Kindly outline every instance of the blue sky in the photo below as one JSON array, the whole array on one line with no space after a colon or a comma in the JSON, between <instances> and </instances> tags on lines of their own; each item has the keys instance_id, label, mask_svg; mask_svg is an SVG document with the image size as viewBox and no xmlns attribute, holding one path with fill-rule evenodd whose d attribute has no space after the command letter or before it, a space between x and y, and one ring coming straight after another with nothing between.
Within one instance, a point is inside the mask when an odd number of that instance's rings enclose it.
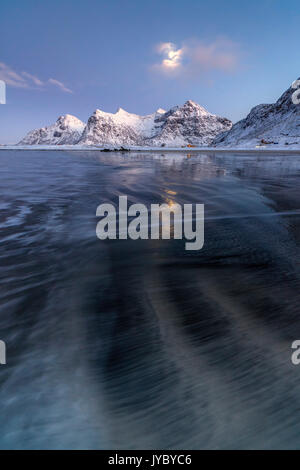
<instances>
[{"instance_id":1,"label":"blue sky","mask_svg":"<svg viewBox=\"0 0 300 470\"><path fill-rule=\"evenodd\" d=\"M7 105L0 105L0 143L15 142L32 129L53 123L59 115L70 113L85 121L97 107L113 113L120 107L139 114L148 114L160 107L166 109L191 99L206 107L211 112L225 116L235 121L245 116L254 105L274 101L300 74L300 5L298 0L254 0L250 2L231 0L150 0L0 0L0 79L7 81Z\"/></svg>"}]
</instances>

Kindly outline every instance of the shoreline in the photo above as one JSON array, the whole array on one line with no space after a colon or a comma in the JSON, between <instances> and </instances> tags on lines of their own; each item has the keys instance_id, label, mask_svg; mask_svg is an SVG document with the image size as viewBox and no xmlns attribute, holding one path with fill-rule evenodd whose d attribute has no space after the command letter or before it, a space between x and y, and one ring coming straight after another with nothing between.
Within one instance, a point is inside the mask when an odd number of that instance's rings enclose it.
<instances>
[{"instance_id":1,"label":"shoreline","mask_svg":"<svg viewBox=\"0 0 300 470\"><path fill-rule=\"evenodd\" d=\"M218 148L212 147L195 147L191 148L167 147L139 147L117 148L110 148L87 146L65 145L59 146L32 146L6 145L0 145L0 150L38 151L73 151L77 152L81 151L96 151L104 153L118 152L123 153L131 152L164 153L227 153L254 154L258 153L265 154L300 154L300 149L294 148L289 149L280 147L256 148L233 148L222 147Z\"/></svg>"}]
</instances>

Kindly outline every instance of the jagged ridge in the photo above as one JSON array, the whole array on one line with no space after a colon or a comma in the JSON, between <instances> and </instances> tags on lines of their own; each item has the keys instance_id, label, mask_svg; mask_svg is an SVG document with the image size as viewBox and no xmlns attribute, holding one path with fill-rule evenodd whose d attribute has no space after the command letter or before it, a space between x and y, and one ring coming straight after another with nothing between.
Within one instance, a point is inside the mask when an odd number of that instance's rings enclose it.
<instances>
[{"instance_id":1,"label":"jagged ridge","mask_svg":"<svg viewBox=\"0 0 300 470\"><path fill-rule=\"evenodd\" d=\"M178 146L190 144L199 145L209 145L217 134L231 128L232 123L228 119L215 116L193 101L188 101L182 106L176 106L167 112L159 108L155 113L144 116L129 113L121 108L114 114L105 112L97 109L89 119L86 125L73 116L68 115L60 117L54 125L32 131L19 143L23 145L34 145L41 144L52 145L71 144L113 146L137 146L141 145L154 146Z\"/></svg>"},{"instance_id":2,"label":"jagged ridge","mask_svg":"<svg viewBox=\"0 0 300 470\"><path fill-rule=\"evenodd\" d=\"M300 105L294 104L292 100L292 96L295 91L291 86L274 104L262 104L257 106L252 109L246 118L234 124L230 131L218 135L213 144L219 146L251 146L273 144L271 143L282 145L300 144Z\"/></svg>"}]
</instances>

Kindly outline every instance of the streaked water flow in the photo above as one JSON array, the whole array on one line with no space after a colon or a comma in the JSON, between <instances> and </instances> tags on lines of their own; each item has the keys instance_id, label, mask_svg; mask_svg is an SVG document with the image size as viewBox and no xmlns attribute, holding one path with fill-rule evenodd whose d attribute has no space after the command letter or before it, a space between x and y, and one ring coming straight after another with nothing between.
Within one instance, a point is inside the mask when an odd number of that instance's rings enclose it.
<instances>
[{"instance_id":1,"label":"streaked water flow","mask_svg":"<svg viewBox=\"0 0 300 470\"><path fill-rule=\"evenodd\" d=\"M300 224L300 156L272 155L122 153L30 151L2 151L0 155L1 187L0 216L0 339L7 342L7 366L0 366L0 448L294 448L300 446L300 368L291 364L291 342L300 338L300 274L299 270ZM118 203L119 195L127 195L129 203L139 202L145 204L168 202L205 204L205 243L202 251L184 251L185 240L121 240L101 241L96 238L96 207L103 202Z\"/></svg>"}]
</instances>

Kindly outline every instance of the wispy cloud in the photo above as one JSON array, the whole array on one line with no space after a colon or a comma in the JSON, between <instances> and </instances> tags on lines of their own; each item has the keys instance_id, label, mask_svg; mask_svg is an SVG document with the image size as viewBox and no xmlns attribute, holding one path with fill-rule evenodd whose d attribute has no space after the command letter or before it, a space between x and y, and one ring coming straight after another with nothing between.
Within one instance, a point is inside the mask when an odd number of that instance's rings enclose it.
<instances>
[{"instance_id":1,"label":"wispy cloud","mask_svg":"<svg viewBox=\"0 0 300 470\"><path fill-rule=\"evenodd\" d=\"M22 72L22 76L31 81L37 86L43 86L44 84L39 78L31 74L26 72Z\"/></svg>"},{"instance_id":2,"label":"wispy cloud","mask_svg":"<svg viewBox=\"0 0 300 470\"><path fill-rule=\"evenodd\" d=\"M184 41L180 47L171 42L161 43L156 46L157 53L161 55L162 59L160 63L155 64L152 68L158 72L171 76L177 76L181 75L192 77L200 75L214 70L218 70L227 73L233 72L238 67L240 56L239 46L232 41L226 38L219 38L212 42L207 43L197 40Z\"/></svg>"},{"instance_id":3,"label":"wispy cloud","mask_svg":"<svg viewBox=\"0 0 300 470\"><path fill-rule=\"evenodd\" d=\"M27 88L28 86L25 78L20 74L16 72L10 67L4 63L0 62L0 79L4 81L7 85L19 88Z\"/></svg>"},{"instance_id":4,"label":"wispy cloud","mask_svg":"<svg viewBox=\"0 0 300 470\"><path fill-rule=\"evenodd\" d=\"M46 80L42 80L38 77L25 71L18 72L13 69L8 65L0 61L0 80L2 80L9 86L17 88L32 89L44 89L50 85L55 86L62 91L68 93L73 93L64 83L54 78L50 78Z\"/></svg>"},{"instance_id":5,"label":"wispy cloud","mask_svg":"<svg viewBox=\"0 0 300 470\"><path fill-rule=\"evenodd\" d=\"M69 93L73 93L72 90L71 90L68 88L61 82L55 79L51 78L47 81L51 84L56 86L63 91Z\"/></svg>"}]
</instances>

